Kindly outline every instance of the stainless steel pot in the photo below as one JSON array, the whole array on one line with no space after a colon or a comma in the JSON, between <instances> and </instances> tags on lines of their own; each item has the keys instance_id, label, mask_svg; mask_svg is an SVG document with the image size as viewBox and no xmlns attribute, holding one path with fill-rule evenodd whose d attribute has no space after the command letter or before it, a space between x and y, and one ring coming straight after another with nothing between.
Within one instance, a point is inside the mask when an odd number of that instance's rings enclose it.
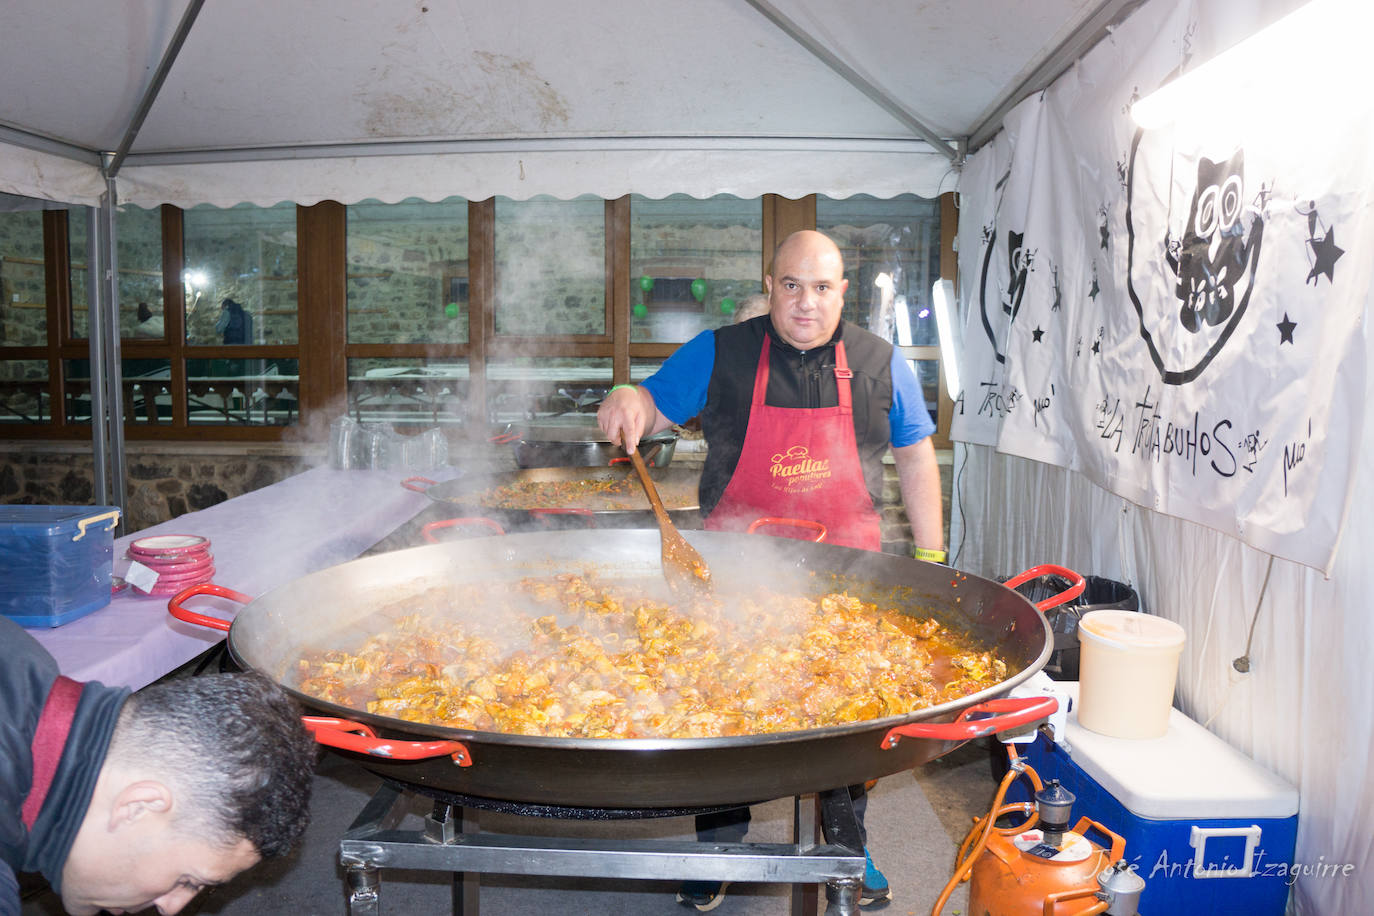
<instances>
[{"instance_id":1,"label":"stainless steel pot","mask_svg":"<svg viewBox=\"0 0 1374 916\"><path fill-rule=\"evenodd\" d=\"M511 444L516 465L521 468L608 466L614 459L626 459L626 453L619 445L613 445L596 424L595 417L580 414L510 425L492 441ZM679 436L672 428L641 438L637 448L650 467L666 468L670 465Z\"/></svg>"},{"instance_id":2,"label":"stainless steel pot","mask_svg":"<svg viewBox=\"0 0 1374 916\"><path fill-rule=\"evenodd\" d=\"M381 606L440 584L481 582L497 589L522 577L589 568L604 578L661 576L659 533L653 530L619 529L604 531L528 533L431 545L357 560L308 575L254 599L214 585L195 586L174 598L168 607L177 618L227 630L229 651L236 662L281 682L306 707L324 717L311 723L320 741L360 757L369 768L389 778L459 794L533 804L598 808L665 808L741 804L855 784L923 764L969 739L1048 715L1054 702L997 699L1045 665L1053 643L1043 614L1022 595L996 582L904 557L759 535L690 531L685 535L709 562L721 594L729 594L730 583L757 582L762 573L778 586L821 592L846 587L963 629L1008 661L1009 676L1000 684L959 700L906 715L799 732L703 739L565 739L482 732L411 723L322 702L293 689L293 673L306 651L357 644L359 624ZM230 623L187 610L184 601L208 594L246 603ZM1083 579L1057 567L1036 567L1011 583L1048 571ZM1078 593L1072 589L1040 604L1047 608ZM1012 713L977 721L970 715L1008 710Z\"/></svg>"}]
</instances>

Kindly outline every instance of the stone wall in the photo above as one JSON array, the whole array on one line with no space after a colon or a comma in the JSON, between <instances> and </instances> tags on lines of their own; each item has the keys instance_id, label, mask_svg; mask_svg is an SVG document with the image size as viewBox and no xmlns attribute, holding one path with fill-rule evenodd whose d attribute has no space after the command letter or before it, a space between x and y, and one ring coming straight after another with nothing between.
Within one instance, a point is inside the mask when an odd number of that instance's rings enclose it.
<instances>
[{"instance_id":1,"label":"stone wall","mask_svg":"<svg viewBox=\"0 0 1374 916\"><path fill-rule=\"evenodd\" d=\"M120 535L131 533L279 481L324 462L323 448L300 448L266 445L262 446L129 443L126 447L126 464L129 480L129 499ZM0 504L85 505L94 503L94 475L89 443L34 442L30 443L0 443Z\"/></svg>"}]
</instances>

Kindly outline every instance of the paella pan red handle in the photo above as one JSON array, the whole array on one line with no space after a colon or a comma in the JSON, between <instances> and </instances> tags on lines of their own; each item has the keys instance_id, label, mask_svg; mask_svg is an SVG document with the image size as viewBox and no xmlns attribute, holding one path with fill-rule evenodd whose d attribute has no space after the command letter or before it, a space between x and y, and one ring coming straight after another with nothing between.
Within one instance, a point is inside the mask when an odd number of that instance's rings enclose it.
<instances>
[{"instance_id":1,"label":"paella pan red handle","mask_svg":"<svg viewBox=\"0 0 1374 916\"><path fill-rule=\"evenodd\" d=\"M1043 564L1028 569L1002 583L1005 587L1014 589L1018 586L1035 578L1051 575L1067 579L1071 584L1064 591L1036 603L1036 608L1043 612L1063 604L1080 596L1086 588L1086 579L1075 571L1054 564Z\"/></svg>"},{"instance_id":2,"label":"paella pan red handle","mask_svg":"<svg viewBox=\"0 0 1374 916\"><path fill-rule=\"evenodd\" d=\"M404 488L414 492L425 493L430 487L435 486L437 482L431 479L421 476L414 476L403 479L399 484ZM425 486L417 486L416 483L421 483Z\"/></svg>"},{"instance_id":3,"label":"paella pan red handle","mask_svg":"<svg viewBox=\"0 0 1374 916\"><path fill-rule=\"evenodd\" d=\"M815 533L813 537L807 538L797 538L801 540L809 540L816 543L823 542L829 530L821 523L811 520L776 517L760 517L752 522L745 531L751 534L756 533L761 529L769 527L783 527L808 529Z\"/></svg>"},{"instance_id":4,"label":"paella pan red handle","mask_svg":"<svg viewBox=\"0 0 1374 916\"><path fill-rule=\"evenodd\" d=\"M1038 697L998 698L966 708L954 721L946 723L914 723L895 727L888 731L880 745L885 750L894 747L904 737L952 741L965 741L1016 728L1047 717L1058 709L1058 700L1051 696ZM992 714L984 718L970 719L971 715Z\"/></svg>"},{"instance_id":5,"label":"paella pan red handle","mask_svg":"<svg viewBox=\"0 0 1374 916\"><path fill-rule=\"evenodd\" d=\"M492 529L496 535L502 535L506 533L503 527L497 522L491 519L483 517L461 517L431 522L424 525L421 530L422 535L427 542L432 544L440 543L440 539L434 535L434 531L446 528L464 525L474 525Z\"/></svg>"},{"instance_id":6,"label":"paella pan red handle","mask_svg":"<svg viewBox=\"0 0 1374 916\"><path fill-rule=\"evenodd\" d=\"M472 756L462 742L447 740L425 741L403 741L379 737L369 726L355 721L333 717L303 716L301 721L319 744L339 749L395 760L420 760L447 755L460 767L472 766Z\"/></svg>"},{"instance_id":7,"label":"paella pan red handle","mask_svg":"<svg viewBox=\"0 0 1374 916\"><path fill-rule=\"evenodd\" d=\"M252 601L251 596L211 583L202 583L190 587L178 593L169 600L168 609L171 615L185 622L226 632L230 629L232 621L193 612L182 606L185 600L198 595L211 595L225 598L245 605Z\"/></svg>"}]
</instances>

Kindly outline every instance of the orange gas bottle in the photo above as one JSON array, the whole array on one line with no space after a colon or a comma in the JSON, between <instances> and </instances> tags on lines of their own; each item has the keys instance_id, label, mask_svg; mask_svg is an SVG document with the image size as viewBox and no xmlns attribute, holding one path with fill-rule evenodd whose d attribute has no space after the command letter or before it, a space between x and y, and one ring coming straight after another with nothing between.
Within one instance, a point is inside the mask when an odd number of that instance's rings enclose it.
<instances>
[{"instance_id":1,"label":"orange gas bottle","mask_svg":"<svg viewBox=\"0 0 1374 916\"><path fill-rule=\"evenodd\" d=\"M931 913L938 916L957 883L969 879L969 913L973 916L1090 916L1105 913L1111 916L1134 916L1144 882L1124 861L1125 840L1089 817L1081 817L1072 830L1067 829L1074 796L1054 779L1044 785L1024 760L1012 753L1012 767L1000 786L988 816L978 819L958 851L955 871ZM1028 805L1002 805L1007 786L1019 775L1025 775L1036 788L1034 810ZM1030 817L1018 827L1000 828L994 825L998 817L1020 813ZM1090 827L1110 840L1110 847L1101 847L1085 836Z\"/></svg>"},{"instance_id":2,"label":"orange gas bottle","mask_svg":"<svg viewBox=\"0 0 1374 916\"><path fill-rule=\"evenodd\" d=\"M969 891L969 913L975 916L1069 916L1108 912L1109 903L1098 895L1103 889L1099 876L1112 870L1111 865L1123 860L1124 840L1101 825L1084 817L1056 843L1046 843L1046 831L1037 828L1006 835L996 831L989 835L983 853L973 862ZM1094 827L1112 840L1110 849L1099 846L1084 835L1089 827Z\"/></svg>"}]
</instances>

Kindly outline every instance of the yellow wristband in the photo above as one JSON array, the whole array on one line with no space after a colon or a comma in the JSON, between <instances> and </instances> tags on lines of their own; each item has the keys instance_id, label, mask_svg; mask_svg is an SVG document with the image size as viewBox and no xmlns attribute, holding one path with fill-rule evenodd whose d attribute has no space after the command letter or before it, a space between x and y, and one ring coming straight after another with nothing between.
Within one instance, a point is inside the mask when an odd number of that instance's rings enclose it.
<instances>
[{"instance_id":1,"label":"yellow wristband","mask_svg":"<svg viewBox=\"0 0 1374 916\"><path fill-rule=\"evenodd\" d=\"M944 563L947 558L947 553L943 550L930 549L915 547L913 554L914 558L925 561L937 563Z\"/></svg>"},{"instance_id":2,"label":"yellow wristband","mask_svg":"<svg viewBox=\"0 0 1374 916\"><path fill-rule=\"evenodd\" d=\"M637 386L633 384L624 383L615 385L608 391L607 396L620 389L626 388L633 389L637 389Z\"/></svg>"}]
</instances>

